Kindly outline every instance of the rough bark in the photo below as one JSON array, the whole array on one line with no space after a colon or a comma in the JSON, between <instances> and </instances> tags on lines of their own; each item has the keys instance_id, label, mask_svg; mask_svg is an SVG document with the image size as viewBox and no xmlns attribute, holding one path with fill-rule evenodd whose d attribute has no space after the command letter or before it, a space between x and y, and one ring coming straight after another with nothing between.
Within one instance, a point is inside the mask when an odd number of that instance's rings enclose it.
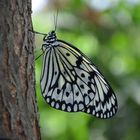
<instances>
[{"instance_id":1,"label":"rough bark","mask_svg":"<svg viewBox=\"0 0 140 140\"><path fill-rule=\"evenodd\" d=\"M33 44L33 40L34 38L32 33L27 30L32 27L31 20L31 0L0 0L0 139L25 140L40 140L40 132L38 123L37 108L35 97L35 88L34 67Z\"/></svg>"}]
</instances>

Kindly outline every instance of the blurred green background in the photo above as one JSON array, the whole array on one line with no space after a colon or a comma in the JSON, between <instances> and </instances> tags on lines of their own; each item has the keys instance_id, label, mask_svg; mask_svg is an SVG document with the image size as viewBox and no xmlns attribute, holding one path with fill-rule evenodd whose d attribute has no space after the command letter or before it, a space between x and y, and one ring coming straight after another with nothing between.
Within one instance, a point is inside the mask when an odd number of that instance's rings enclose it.
<instances>
[{"instance_id":1,"label":"blurred green background","mask_svg":"<svg viewBox=\"0 0 140 140\"><path fill-rule=\"evenodd\" d=\"M41 32L47 33L51 30L53 30L55 25L54 19L59 8L59 12L57 20L57 34L58 38L71 43L85 53L102 72L111 85L115 92L118 99L119 109L117 113L113 118L105 120L97 119L93 116L83 113L66 113L52 108L46 103L41 94L39 82L40 82L40 76L42 64L42 58L39 58L36 62L36 82L37 100L39 111L41 132L43 140L140 140L140 1L138 0L62 0L39 0L41 1L32 0L33 10L32 18L34 30ZM38 50L41 48L43 35L36 35L35 40L36 52L35 50L36 57L42 52Z\"/></svg>"}]
</instances>

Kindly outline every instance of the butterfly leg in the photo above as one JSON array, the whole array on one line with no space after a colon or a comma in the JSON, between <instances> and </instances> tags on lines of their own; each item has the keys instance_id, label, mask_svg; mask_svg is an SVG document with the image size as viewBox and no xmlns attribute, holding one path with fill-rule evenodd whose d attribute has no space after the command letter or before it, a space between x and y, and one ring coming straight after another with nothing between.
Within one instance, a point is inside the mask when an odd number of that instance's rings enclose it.
<instances>
[{"instance_id":1,"label":"butterfly leg","mask_svg":"<svg viewBox=\"0 0 140 140\"><path fill-rule=\"evenodd\" d=\"M42 52L35 60L36 60L42 56L45 52L46 48L44 49L45 44L43 44L41 48Z\"/></svg>"}]
</instances>

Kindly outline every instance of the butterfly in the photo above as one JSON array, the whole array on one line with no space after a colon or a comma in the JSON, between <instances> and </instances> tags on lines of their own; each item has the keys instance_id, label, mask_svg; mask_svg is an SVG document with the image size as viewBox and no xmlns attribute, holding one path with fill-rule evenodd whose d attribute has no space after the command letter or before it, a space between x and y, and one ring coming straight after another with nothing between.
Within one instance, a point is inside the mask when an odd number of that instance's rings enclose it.
<instances>
[{"instance_id":1,"label":"butterfly","mask_svg":"<svg viewBox=\"0 0 140 140\"><path fill-rule=\"evenodd\" d=\"M45 35L43 39L44 43L42 46L43 54L43 61L42 72L40 81L42 94L48 104L52 107L56 109L68 112L84 112L95 116L98 118L102 118L104 119L109 118L115 115L117 111L118 107L117 103L117 99L111 87L99 70L96 67L86 55L82 53L79 49L75 47L71 44L57 38L55 31L52 31L47 34L43 34Z\"/></svg>"}]
</instances>

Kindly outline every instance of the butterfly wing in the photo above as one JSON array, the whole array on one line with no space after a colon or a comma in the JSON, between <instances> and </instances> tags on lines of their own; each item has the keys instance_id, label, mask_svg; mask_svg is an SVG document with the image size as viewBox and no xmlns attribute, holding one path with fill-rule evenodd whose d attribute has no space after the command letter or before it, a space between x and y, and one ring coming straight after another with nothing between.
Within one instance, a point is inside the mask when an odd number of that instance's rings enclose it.
<instances>
[{"instance_id":1,"label":"butterfly wing","mask_svg":"<svg viewBox=\"0 0 140 140\"><path fill-rule=\"evenodd\" d=\"M69 112L76 112L81 111L97 116L95 117L104 118L108 118L112 116L116 113L117 109L117 102L116 97L113 91L110 86L107 82L102 75L86 56L76 48L70 44L61 40L57 40L57 45L46 49L44 56L43 66L41 80L41 87L42 93L47 102L53 107L57 109Z\"/></svg>"}]
</instances>

